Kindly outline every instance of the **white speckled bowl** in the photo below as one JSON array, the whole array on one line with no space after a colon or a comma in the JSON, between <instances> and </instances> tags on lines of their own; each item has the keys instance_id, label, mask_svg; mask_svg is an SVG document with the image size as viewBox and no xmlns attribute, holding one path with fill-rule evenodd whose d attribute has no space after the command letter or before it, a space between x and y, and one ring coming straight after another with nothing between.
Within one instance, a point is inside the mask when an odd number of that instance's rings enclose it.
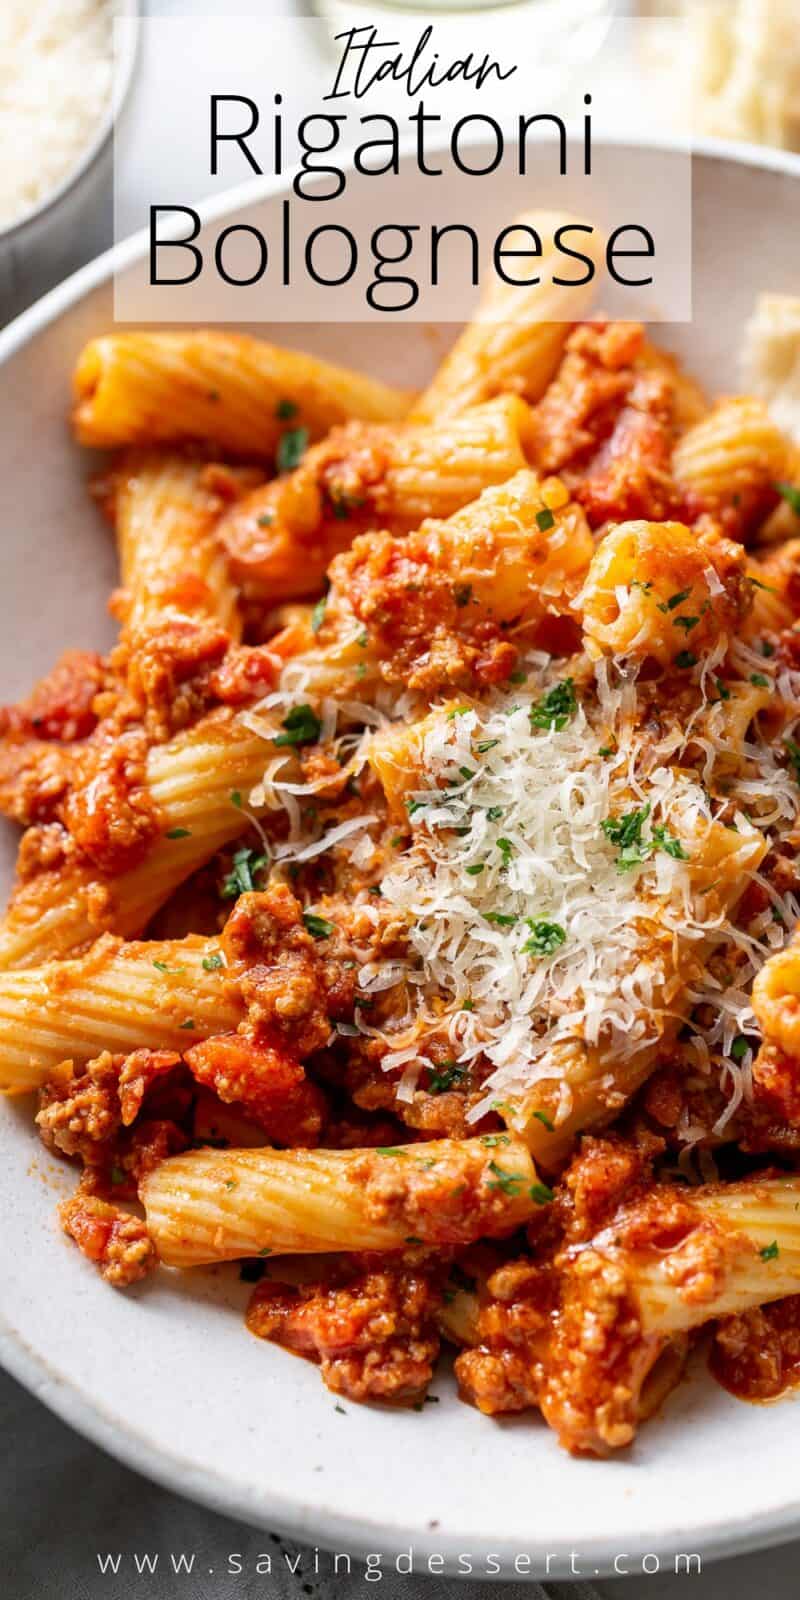
<instances>
[{"instance_id":1,"label":"white speckled bowl","mask_svg":"<svg viewBox=\"0 0 800 1600\"><path fill-rule=\"evenodd\" d=\"M623 1551L630 1571L642 1553L698 1552L704 1558L785 1538L800 1531L797 1410L791 1402L761 1409L738 1404L697 1370L682 1384L630 1453L606 1464L569 1459L535 1418L494 1423L457 1402L451 1377L443 1372L433 1386L442 1403L414 1415L336 1404L312 1367L246 1335L240 1319L247 1291L233 1271L177 1276L168 1272L124 1295L109 1290L57 1231L53 1207L72 1177L46 1158L32 1131L28 1104L0 1107L0 1354L7 1367L51 1408L107 1450L169 1487L262 1526L267 1523L302 1539L362 1552L441 1552L454 1572L460 1555L472 1552L481 1573L488 1551L506 1560L529 1551L534 1571L544 1571L547 1552L560 1554L549 1575L569 1573L568 1552L579 1551L582 1576L608 1571ZM104 604L115 575L111 541L85 496L86 458L73 447L66 424L69 373L84 339L112 324L110 272L132 254L127 246L82 270L0 335L0 478L4 485L0 649L0 699L11 700L68 644L103 646L111 637ZM715 390L733 387L740 330L759 289L800 291L800 161L707 147L695 156L695 325L662 329L662 335ZM435 358L430 331L412 326L339 328L279 327L273 336L358 365L406 383L422 381ZM15 845L10 830L0 838L2 872L9 882ZM398 215L414 179L408 171L399 181ZM274 190L264 193L265 214L281 202Z\"/></svg>"}]
</instances>

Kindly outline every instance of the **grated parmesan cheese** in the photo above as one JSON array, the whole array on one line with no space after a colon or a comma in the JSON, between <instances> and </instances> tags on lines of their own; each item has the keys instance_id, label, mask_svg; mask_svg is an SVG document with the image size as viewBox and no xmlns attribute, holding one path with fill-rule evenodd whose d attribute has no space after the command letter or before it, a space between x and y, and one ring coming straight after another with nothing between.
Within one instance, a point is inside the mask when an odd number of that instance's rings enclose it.
<instances>
[{"instance_id":1,"label":"grated parmesan cheese","mask_svg":"<svg viewBox=\"0 0 800 1600\"><path fill-rule=\"evenodd\" d=\"M0 226L11 225L47 197L76 166L109 104L112 85L112 6L109 0L4 0L0 9L0 147L5 155L0 170Z\"/></svg>"}]
</instances>

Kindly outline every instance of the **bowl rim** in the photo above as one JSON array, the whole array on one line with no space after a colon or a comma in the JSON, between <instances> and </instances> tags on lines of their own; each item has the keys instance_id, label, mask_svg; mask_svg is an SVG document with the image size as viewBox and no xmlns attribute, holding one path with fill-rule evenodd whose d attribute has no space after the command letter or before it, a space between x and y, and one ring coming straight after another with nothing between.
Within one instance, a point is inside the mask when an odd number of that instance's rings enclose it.
<instances>
[{"instance_id":1,"label":"bowl rim","mask_svg":"<svg viewBox=\"0 0 800 1600\"><path fill-rule=\"evenodd\" d=\"M131 89L139 45L142 0L112 0L112 63L113 79L108 102L89 140L75 165L68 168L56 185L9 223L0 227L0 250L18 245L28 231L44 221L48 213L57 209L82 182L93 167L97 164L113 137L117 120ZM123 42L118 55L116 44L118 36Z\"/></svg>"},{"instance_id":2,"label":"bowl rim","mask_svg":"<svg viewBox=\"0 0 800 1600\"><path fill-rule=\"evenodd\" d=\"M434 1535L402 1522L391 1526L371 1521L368 1509L357 1516L284 1496L279 1489L236 1486L210 1469L154 1445L144 1433L96 1402L93 1396L59 1374L42 1355L32 1349L0 1310L0 1365L58 1417L112 1457L171 1492L188 1497L217 1512L261 1528L268 1522L302 1543L312 1540L323 1548L345 1548L358 1558L377 1548L392 1558L412 1547L423 1557L433 1550L444 1557L446 1575L465 1577L456 1566L464 1535L437 1528ZM748 1523L717 1517L697 1531L677 1525L640 1530L642 1548L668 1559L687 1537L703 1540L703 1563L782 1543L800 1531L800 1489L782 1503ZM147 231L143 230L118 243L65 279L0 331L0 370L17 352L93 290L147 252ZM703 159L767 170L800 180L800 155L714 139L649 141L643 146L624 138L608 137L599 142L623 148L689 152ZM291 173L280 178L258 178L197 205L203 224L281 192L291 181ZM590 1552L597 1577L613 1577L616 1549L612 1534L594 1543ZM500 1536L495 1545L504 1562L515 1557L509 1541ZM516 1576L505 1567L499 1582Z\"/></svg>"}]
</instances>

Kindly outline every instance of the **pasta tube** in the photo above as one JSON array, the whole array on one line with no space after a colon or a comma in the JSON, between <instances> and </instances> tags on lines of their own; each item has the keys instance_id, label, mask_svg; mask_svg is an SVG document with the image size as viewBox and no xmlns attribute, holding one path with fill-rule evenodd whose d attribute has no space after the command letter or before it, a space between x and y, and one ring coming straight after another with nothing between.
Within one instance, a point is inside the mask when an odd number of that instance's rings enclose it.
<instances>
[{"instance_id":1,"label":"pasta tube","mask_svg":"<svg viewBox=\"0 0 800 1600\"><path fill-rule=\"evenodd\" d=\"M180 941L155 941L127 944L110 936L100 940L81 958L50 962L27 971L0 974L0 1091L13 1094L30 1091L50 1079L63 1061L88 1061L105 1049L126 1054L140 1047L181 1050L200 1039L236 1028L244 1014L243 1002L213 960L220 955L219 941L191 935Z\"/></svg>"},{"instance_id":2,"label":"pasta tube","mask_svg":"<svg viewBox=\"0 0 800 1600\"><path fill-rule=\"evenodd\" d=\"M388 1149L290 1151L252 1150L201 1150L166 1160L147 1178L141 1189L149 1230L164 1263L182 1267L261 1254L286 1254L401 1250L411 1242L442 1246L511 1233L537 1211L531 1193L536 1174L524 1143L498 1135L466 1140L447 1139Z\"/></svg>"},{"instance_id":3,"label":"pasta tube","mask_svg":"<svg viewBox=\"0 0 800 1600\"><path fill-rule=\"evenodd\" d=\"M228 506L219 489L224 484L229 496L253 484L254 474L210 467L174 454L153 451L126 457L115 475L114 516L119 552L122 584L125 592L124 621L133 631L159 623L167 612L198 612L215 618L235 640L241 635L236 589L230 578L227 561L216 537L216 527Z\"/></svg>"},{"instance_id":4,"label":"pasta tube","mask_svg":"<svg viewBox=\"0 0 800 1600\"><path fill-rule=\"evenodd\" d=\"M329 562L360 533L376 526L396 534L408 533L427 517L448 517L489 487L506 481L526 465L523 442L529 416L528 408L516 396L503 396L437 426L397 426L350 424L311 449L295 471L268 484L231 509L220 525L219 534L238 580L272 598L297 597L319 591Z\"/></svg>"},{"instance_id":5,"label":"pasta tube","mask_svg":"<svg viewBox=\"0 0 800 1600\"><path fill-rule=\"evenodd\" d=\"M678 440L673 453L672 466L675 479L684 492L694 500L699 509L719 512L727 509L738 524L757 518L771 509L777 498L775 484L785 476L790 457L790 447L761 401L747 395L721 401L708 416L691 428Z\"/></svg>"},{"instance_id":6,"label":"pasta tube","mask_svg":"<svg viewBox=\"0 0 800 1600\"><path fill-rule=\"evenodd\" d=\"M129 937L140 932L177 886L248 826L248 818L232 797L249 793L262 777L270 751L263 734L253 732L237 718L215 715L164 745L153 747L147 755L146 773L149 792L162 820L162 833L141 862L114 879L106 879L88 864L72 865L34 875L18 887L0 927L0 969L30 966L73 951L107 930Z\"/></svg>"},{"instance_id":7,"label":"pasta tube","mask_svg":"<svg viewBox=\"0 0 800 1600\"><path fill-rule=\"evenodd\" d=\"M629 1443L634 1433L647 1380L670 1342L708 1321L800 1292L800 1178L788 1177L712 1186L689 1193L661 1188L615 1216L612 1223L587 1244L567 1252L562 1271L563 1299L547 1361L548 1374L541 1396L542 1413L569 1450L600 1455Z\"/></svg>"},{"instance_id":8,"label":"pasta tube","mask_svg":"<svg viewBox=\"0 0 800 1600\"><path fill-rule=\"evenodd\" d=\"M401 391L347 369L243 335L209 330L174 332L133 332L108 334L90 341L79 356L73 379L74 399L73 424L79 443L96 448L203 440L233 454L271 460L287 427L303 427L315 439L351 417L375 422L400 420L407 412L411 397Z\"/></svg>"},{"instance_id":9,"label":"pasta tube","mask_svg":"<svg viewBox=\"0 0 800 1600\"><path fill-rule=\"evenodd\" d=\"M535 275L530 282L514 288L493 277L472 321L467 325L413 409L413 420L433 420L468 408L507 390L521 394L531 403L540 399L557 368L571 324L585 315L593 295L591 283L572 288L554 286L548 281L560 256L554 239L558 229L587 226L568 214L532 211L519 216L514 227L534 229L542 244L542 252L532 268ZM580 234L580 249L598 264L605 244L596 233L588 229ZM529 232L516 236L509 231L509 245L530 251L532 241Z\"/></svg>"}]
</instances>

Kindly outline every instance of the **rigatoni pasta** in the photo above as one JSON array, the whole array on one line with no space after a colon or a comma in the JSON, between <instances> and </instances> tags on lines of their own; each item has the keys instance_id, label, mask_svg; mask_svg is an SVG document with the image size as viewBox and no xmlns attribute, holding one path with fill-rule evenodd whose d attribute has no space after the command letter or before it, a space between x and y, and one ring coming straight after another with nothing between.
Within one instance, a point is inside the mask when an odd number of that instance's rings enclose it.
<instances>
[{"instance_id":1,"label":"rigatoni pasta","mask_svg":"<svg viewBox=\"0 0 800 1600\"><path fill-rule=\"evenodd\" d=\"M36 1127L48 1150L79 1169L78 1188L59 1210L64 1233L115 1289L156 1270L235 1262L254 1287L248 1331L315 1360L329 1389L350 1399L421 1405L444 1337L455 1345L460 1394L486 1415L538 1409L570 1451L600 1455L626 1446L678 1379L696 1329L711 1325L714 1369L735 1392L771 1397L795 1380L800 1306L800 961L800 658L796 457L760 400L745 396L708 405L697 383L632 324L587 322L584 286L553 298L529 282L494 286L419 398L310 357L218 331L109 333L92 341L77 362L74 425L80 442L119 450L98 484L118 534L120 642L109 655L72 651L25 701L0 713L0 808L23 828L17 881L0 932L0 1089L37 1095ZM519 222L549 250L570 217L534 213Z\"/></svg>"}]
</instances>

